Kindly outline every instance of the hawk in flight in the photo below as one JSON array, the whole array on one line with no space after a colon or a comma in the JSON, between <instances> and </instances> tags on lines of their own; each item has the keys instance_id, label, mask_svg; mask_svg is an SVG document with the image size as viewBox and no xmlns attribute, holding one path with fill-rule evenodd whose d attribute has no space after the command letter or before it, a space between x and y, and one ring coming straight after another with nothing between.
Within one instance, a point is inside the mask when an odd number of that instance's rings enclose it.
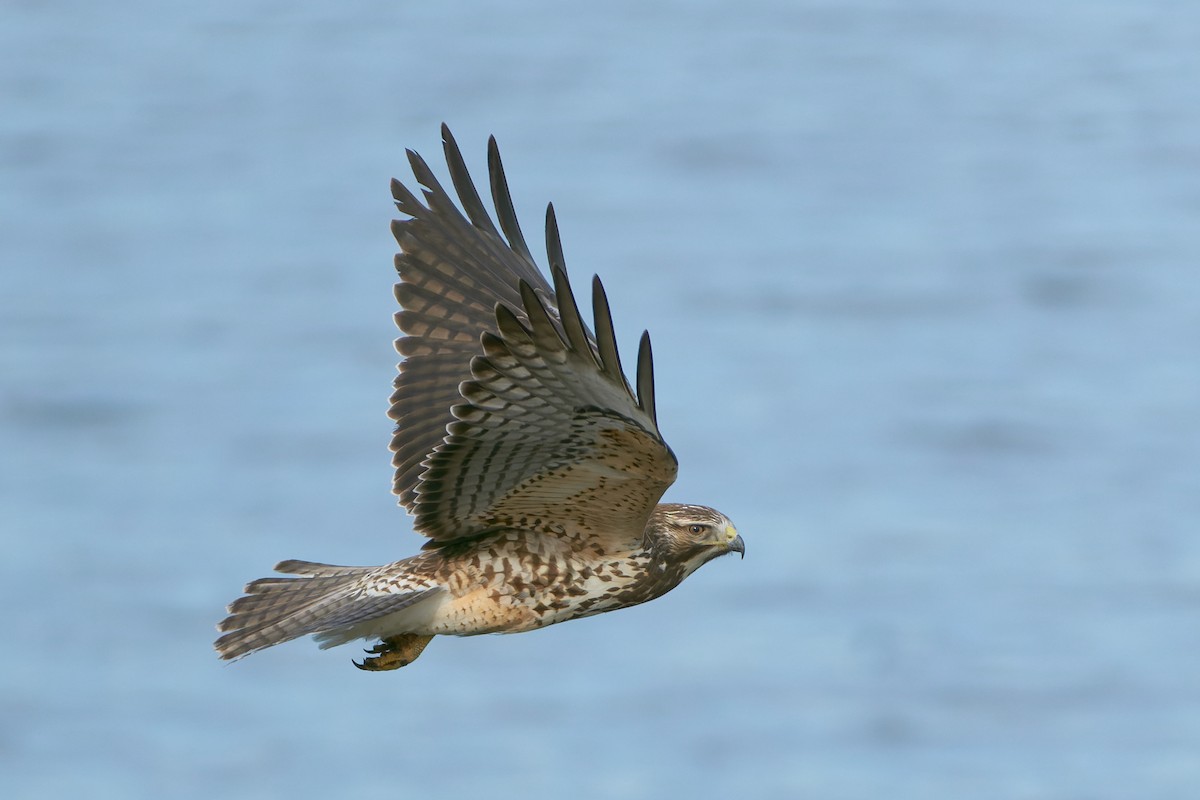
<instances>
[{"instance_id":1,"label":"hawk in flight","mask_svg":"<svg viewBox=\"0 0 1200 800\"><path fill-rule=\"evenodd\" d=\"M552 205L547 209L546 238L551 281L538 270L518 225L494 137L489 140L488 173L499 230L481 200L450 131L442 125L444 152L461 212L419 154L407 152L424 201L395 179L390 186L399 211L408 217L391 225L401 252L396 257L400 367L392 397L394 492L415 520L414 528L429 539L419 554L382 567L352 567L287 559L274 568L286 576L255 579L229 607L214 647L227 660L312 633L323 648L361 639L378 640L359 667L368 670L392 670L415 661L433 636L520 632L638 604L665 594L704 563L731 552L744 553L744 542L726 516L706 506L657 502L676 477L678 461L657 427L650 338L641 336L634 389L622 373L606 294L598 278L592 281L593 332L586 326L568 280Z\"/></svg>"}]
</instances>

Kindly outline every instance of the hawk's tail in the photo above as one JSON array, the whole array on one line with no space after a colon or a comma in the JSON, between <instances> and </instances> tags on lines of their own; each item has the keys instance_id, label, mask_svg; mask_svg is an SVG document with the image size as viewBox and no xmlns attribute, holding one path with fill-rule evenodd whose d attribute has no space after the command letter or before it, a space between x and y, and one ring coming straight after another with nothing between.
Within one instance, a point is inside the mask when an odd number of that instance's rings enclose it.
<instances>
[{"instance_id":1,"label":"hawk's tail","mask_svg":"<svg viewBox=\"0 0 1200 800\"><path fill-rule=\"evenodd\" d=\"M394 612L412 604L436 590L419 590L412 592L377 595L367 593L365 577L380 568L338 566L289 559L276 565L275 571L296 576L262 578L245 585L245 595L228 606L229 615L216 628L225 634L216 640L215 647L222 659L235 659L264 648L310 634L325 634L325 638L348 640L357 636L343 637L353 626Z\"/></svg>"}]
</instances>

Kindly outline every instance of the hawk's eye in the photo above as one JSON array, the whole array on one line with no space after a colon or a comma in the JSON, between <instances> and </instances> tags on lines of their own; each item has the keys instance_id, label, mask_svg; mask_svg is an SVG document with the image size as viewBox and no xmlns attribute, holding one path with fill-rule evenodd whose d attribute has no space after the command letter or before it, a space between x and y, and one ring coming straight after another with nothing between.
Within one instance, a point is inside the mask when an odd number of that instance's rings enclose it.
<instances>
[{"instance_id":1,"label":"hawk's eye","mask_svg":"<svg viewBox=\"0 0 1200 800\"><path fill-rule=\"evenodd\" d=\"M690 533L698 535L705 531L705 526L700 524L692 524L689 528Z\"/></svg>"}]
</instances>

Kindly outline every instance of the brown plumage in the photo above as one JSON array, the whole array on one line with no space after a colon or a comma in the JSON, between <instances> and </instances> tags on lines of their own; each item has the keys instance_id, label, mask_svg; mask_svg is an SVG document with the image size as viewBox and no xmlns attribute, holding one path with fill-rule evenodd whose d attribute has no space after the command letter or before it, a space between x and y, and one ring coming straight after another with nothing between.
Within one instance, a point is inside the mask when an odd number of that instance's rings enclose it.
<instances>
[{"instance_id":1,"label":"brown plumage","mask_svg":"<svg viewBox=\"0 0 1200 800\"><path fill-rule=\"evenodd\" d=\"M643 333L632 388L621 370L607 299L598 277L591 286L595 334L585 326L567 278L553 208L547 210L546 235L552 286L536 267L517 223L495 141L489 140L489 179L499 230L480 201L453 136L442 126L444 150L461 213L420 156L407 153L425 203L397 181L391 184L398 209L409 218L392 224L401 252L396 258L400 366L392 398L394 491L428 541L420 554L382 567L344 567L293 560L275 566L285 576L254 580L230 607L215 646L222 658L229 659L312 633L323 648L361 638L381 640L359 667L371 670L395 669L416 659L433 636L518 632L645 602L669 591L703 563L729 552L744 552L743 541L725 515L704 506L657 503L676 475L677 461L657 427L650 339Z\"/></svg>"}]
</instances>

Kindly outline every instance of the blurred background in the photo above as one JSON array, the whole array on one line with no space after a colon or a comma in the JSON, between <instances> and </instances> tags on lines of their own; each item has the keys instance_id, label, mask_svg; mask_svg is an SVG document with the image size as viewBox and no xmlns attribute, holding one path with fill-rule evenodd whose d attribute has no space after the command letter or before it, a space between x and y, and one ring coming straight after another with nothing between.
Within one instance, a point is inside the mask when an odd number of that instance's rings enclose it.
<instances>
[{"instance_id":1,"label":"blurred background","mask_svg":"<svg viewBox=\"0 0 1200 800\"><path fill-rule=\"evenodd\" d=\"M652 798L1192 798L1200 781L1200 91L1200 6L1186 3L769 0L598 4L243 0L185 4L8 1L0 28L0 538L0 598L9 610L0 675L0 790L6 798L331 796ZM528 239L538 243L545 202L554 200L574 280L604 275L628 361L643 326L655 335L661 423L683 466L668 499L711 503L735 519L747 542L747 559L716 561L662 601L521 636L438 640L413 667L380 676L355 671L356 646L323 652L304 640L224 666L210 648L225 604L282 557L376 565L415 553L421 542L390 494L387 400L394 371L389 177L409 177L403 148L419 149L439 171L439 122L449 122L480 180L488 134L498 136Z\"/></svg>"}]
</instances>

